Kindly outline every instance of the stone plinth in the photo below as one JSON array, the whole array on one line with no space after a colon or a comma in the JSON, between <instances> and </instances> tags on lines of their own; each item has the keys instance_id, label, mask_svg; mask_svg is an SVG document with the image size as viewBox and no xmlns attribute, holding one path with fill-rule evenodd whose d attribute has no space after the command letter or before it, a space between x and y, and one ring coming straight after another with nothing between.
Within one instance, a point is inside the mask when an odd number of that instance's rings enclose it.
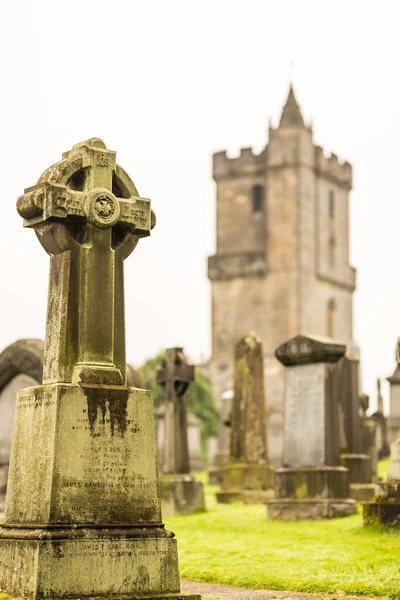
<instances>
[{"instance_id":1,"label":"stone plinth","mask_svg":"<svg viewBox=\"0 0 400 600\"><path fill-rule=\"evenodd\" d=\"M5 521L0 533L0 588L10 594L31 596L84 596L110 594L110 580L113 584L114 595L144 592L148 594L179 593L176 540L162 525L157 473L152 397L149 391L120 386L54 384L29 388L18 393Z\"/></svg>"},{"instance_id":2,"label":"stone plinth","mask_svg":"<svg viewBox=\"0 0 400 600\"><path fill-rule=\"evenodd\" d=\"M363 505L363 517L365 525L380 523L389 526L400 528L400 438L391 444L391 453L392 461L388 473L387 482L377 484L377 494L374 502L368 502Z\"/></svg>"},{"instance_id":3,"label":"stone plinth","mask_svg":"<svg viewBox=\"0 0 400 600\"><path fill-rule=\"evenodd\" d=\"M372 481L372 477L371 458L364 454L342 454L341 458L343 466L348 469L348 479L350 487L350 497L359 502L370 501L374 499L376 491L375 485Z\"/></svg>"},{"instance_id":4,"label":"stone plinth","mask_svg":"<svg viewBox=\"0 0 400 600\"><path fill-rule=\"evenodd\" d=\"M237 464L227 465L223 470L223 489L215 495L219 503L228 503L231 501L241 500L247 503L265 503L274 496L274 473L270 466L265 464L245 464Z\"/></svg>"},{"instance_id":5,"label":"stone plinth","mask_svg":"<svg viewBox=\"0 0 400 600\"><path fill-rule=\"evenodd\" d=\"M276 352L277 359L286 367L285 415L284 440L284 468L276 470L275 499L268 502L268 515L272 518L296 519L303 518L328 518L352 514L355 509L355 501L351 499L349 493L348 469L340 465L338 378L337 362L344 356L345 346L331 339L300 335L279 347Z\"/></svg>"},{"instance_id":6,"label":"stone plinth","mask_svg":"<svg viewBox=\"0 0 400 600\"><path fill-rule=\"evenodd\" d=\"M160 490L162 505L162 512L164 516L171 516L175 514L189 514L195 512L201 512L206 510L203 484L198 480L189 474L160 474Z\"/></svg>"},{"instance_id":7,"label":"stone plinth","mask_svg":"<svg viewBox=\"0 0 400 600\"><path fill-rule=\"evenodd\" d=\"M254 333L250 332L239 341L235 349L235 370L234 393L230 423L231 427L229 462L221 468L221 491L217 493L217 501L224 503L240 499L248 503L264 503L273 496L273 469L268 463L267 439L266 434L266 408L264 390L263 361L263 353L261 341Z\"/></svg>"}]
</instances>

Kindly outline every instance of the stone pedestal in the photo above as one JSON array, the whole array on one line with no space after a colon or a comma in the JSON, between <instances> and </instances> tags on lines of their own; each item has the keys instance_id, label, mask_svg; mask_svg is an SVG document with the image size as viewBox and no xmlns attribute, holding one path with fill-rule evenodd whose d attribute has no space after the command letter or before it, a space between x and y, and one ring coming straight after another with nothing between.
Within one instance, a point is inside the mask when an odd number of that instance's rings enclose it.
<instances>
[{"instance_id":1,"label":"stone pedestal","mask_svg":"<svg viewBox=\"0 0 400 600\"><path fill-rule=\"evenodd\" d=\"M77 596L180 593L176 543L172 533L165 531L162 524L158 489L152 397L149 391L120 386L56 384L35 387L18 392L5 523L0 532L0 588L10 594L31 596Z\"/></svg>"},{"instance_id":2,"label":"stone pedestal","mask_svg":"<svg viewBox=\"0 0 400 600\"><path fill-rule=\"evenodd\" d=\"M277 349L276 356L286 367L285 413L284 444L284 468L276 470L275 489L275 499L268 501L268 514L270 518L298 519L303 518L328 518L352 514L355 509L355 502L349 495L348 469L340 465L338 378L337 363L344 355L345 346L331 339L299 335Z\"/></svg>"},{"instance_id":3,"label":"stone pedestal","mask_svg":"<svg viewBox=\"0 0 400 600\"><path fill-rule=\"evenodd\" d=\"M201 512L206 510L203 484L198 480L189 474L160 474L160 490L162 505L162 512L164 516L172 516L175 514L187 514L195 512Z\"/></svg>"},{"instance_id":4,"label":"stone pedestal","mask_svg":"<svg viewBox=\"0 0 400 600\"><path fill-rule=\"evenodd\" d=\"M216 494L218 503L227 503L238 500L242 500L246 503L265 503L274 496L274 471L269 465L263 464L230 464L222 468L222 490Z\"/></svg>"},{"instance_id":5,"label":"stone pedestal","mask_svg":"<svg viewBox=\"0 0 400 600\"><path fill-rule=\"evenodd\" d=\"M268 514L270 518L296 519L309 518L329 518L353 514L355 507L355 500L348 498L348 478L347 468L323 466L311 468L307 467L293 469L289 468L283 468L276 470L276 499L268 501Z\"/></svg>"},{"instance_id":6,"label":"stone pedestal","mask_svg":"<svg viewBox=\"0 0 400 600\"><path fill-rule=\"evenodd\" d=\"M395 482L387 482L377 484L377 496L373 502L365 502L363 505L363 517L364 525L369 525L382 524L389 527L400 528L400 481Z\"/></svg>"},{"instance_id":7,"label":"stone pedestal","mask_svg":"<svg viewBox=\"0 0 400 600\"><path fill-rule=\"evenodd\" d=\"M359 502L370 501L375 498L376 490L375 484L372 481L371 458L364 454L345 454L341 457L343 466L348 469L348 478L350 489L350 497Z\"/></svg>"}]
</instances>

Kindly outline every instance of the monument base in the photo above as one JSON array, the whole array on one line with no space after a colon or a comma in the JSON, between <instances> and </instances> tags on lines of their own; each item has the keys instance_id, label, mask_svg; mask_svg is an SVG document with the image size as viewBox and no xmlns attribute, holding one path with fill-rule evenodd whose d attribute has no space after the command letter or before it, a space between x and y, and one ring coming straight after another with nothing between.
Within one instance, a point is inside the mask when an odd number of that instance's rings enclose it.
<instances>
[{"instance_id":1,"label":"monument base","mask_svg":"<svg viewBox=\"0 0 400 600\"><path fill-rule=\"evenodd\" d=\"M213 466L215 467L209 467L208 470L208 481L209 485L220 485L222 480L222 471L220 467L219 467Z\"/></svg>"},{"instance_id":2,"label":"monument base","mask_svg":"<svg viewBox=\"0 0 400 600\"><path fill-rule=\"evenodd\" d=\"M342 454L341 460L344 467L348 469L348 478L349 484L368 484L372 482L372 475L371 458L365 454Z\"/></svg>"},{"instance_id":3,"label":"monument base","mask_svg":"<svg viewBox=\"0 0 400 600\"><path fill-rule=\"evenodd\" d=\"M390 527L400 528L400 481L389 481L377 484L377 495L374 502L367 502L363 504L363 517L364 525L382 524Z\"/></svg>"},{"instance_id":4,"label":"monument base","mask_svg":"<svg viewBox=\"0 0 400 600\"><path fill-rule=\"evenodd\" d=\"M356 502L351 499L314 499L306 498L304 499L276 499L270 500L267 504L268 517L271 519L279 519L293 520L310 518L311 519L327 519L352 515L355 511Z\"/></svg>"},{"instance_id":5,"label":"monument base","mask_svg":"<svg viewBox=\"0 0 400 600\"><path fill-rule=\"evenodd\" d=\"M365 502L363 505L363 519L364 525L371 525L382 524L390 527L399 528L400 530L400 502L391 502L384 501L380 502Z\"/></svg>"},{"instance_id":6,"label":"monument base","mask_svg":"<svg viewBox=\"0 0 400 600\"><path fill-rule=\"evenodd\" d=\"M56 597L60 598L102 596L116 598L122 595L147 596L180 595L180 585L178 567L177 544L172 534L162 528L142 527L133 528L27 529L2 527L0 531L0 590L10 595L39 598Z\"/></svg>"},{"instance_id":7,"label":"monument base","mask_svg":"<svg viewBox=\"0 0 400 600\"><path fill-rule=\"evenodd\" d=\"M205 507L204 488L201 482L189 474L160 474L160 491L162 512L163 516L172 516L175 514L188 514L199 511L206 511Z\"/></svg>"},{"instance_id":8,"label":"monument base","mask_svg":"<svg viewBox=\"0 0 400 600\"><path fill-rule=\"evenodd\" d=\"M269 464L246 464L237 464L227 465L222 468L222 476L221 491L216 494L217 501L221 503L228 503L234 501L241 500L247 503L264 503L274 496L274 470Z\"/></svg>"},{"instance_id":9,"label":"monument base","mask_svg":"<svg viewBox=\"0 0 400 600\"><path fill-rule=\"evenodd\" d=\"M355 510L356 502L349 497L349 488L347 476L349 470L340 466L320 466L316 467L286 468L277 469L275 473L276 479L276 499L268 501L268 514L270 518L296 519L307 518L330 518L351 515Z\"/></svg>"},{"instance_id":10,"label":"monument base","mask_svg":"<svg viewBox=\"0 0 400 600\"><path fill-rule=\"evenodd\" d=\"M374 483L364 484L354 483L350 485L350 498L354 499L357 503L366 502L370 502L374 500L376 495L376 487Z\"/></svg>"}]
</instances>

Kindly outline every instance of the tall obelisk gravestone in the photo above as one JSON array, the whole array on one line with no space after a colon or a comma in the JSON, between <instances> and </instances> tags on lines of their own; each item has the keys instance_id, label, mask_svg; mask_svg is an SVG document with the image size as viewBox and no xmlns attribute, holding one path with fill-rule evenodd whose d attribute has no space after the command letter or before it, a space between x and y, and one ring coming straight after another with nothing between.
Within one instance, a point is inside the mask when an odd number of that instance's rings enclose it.
<instances>
[{"instance_id":1,"label":"tall obelisk gravestone","mask_svg":"<svg viewBox=\"0 0 400 600\"><path fill-rule=\"evenodd\" d=\"M115 160L115 152L108 150L102 141L95 138L77 145L44 173L36 185L19 198L17 206L26 226L34 229L40 242L51 257L43 385L18 392L4 527L0 531L0 590L14 596L63 597L141 595L180 594L176 540L173 534L165 530L161 520L152 396L151 392L126 386L123 264L141 237L148 236L155 221L149 200L139 197L133 182Z\"/></svg>"},{"instance_id":2,"label":"tall obelisk gravestone","mask_svg":"<svg viewBox=\"0 0 400 600\"><path fill-rule=\"evenodd\" d=\"M261 341L254 333L249 332L235 346L235 357L234 395L232 404L231 423L230 450L229 462L222 469L221 491L216 493L218 502L227 503L240 499L248 503L264 503L274 495L274 475L272 467L268 463L266 408L264 389L263 351Z\"/></svg>"},{"instance_id":3,"label":"tall obelisk gravestone","mask_svg":"<svg viewBox=\"0 0 400 600\"><path fill-rule=\"evenodd\" d=\"M195 379L194 366L189 364L183 352L183 348L169 348L157 372L157 383L162 386L164 391L163 418L163 441L161 455L161 467L160 484L163 515L172 515L176 513L185 514L196 511L205 510L205 504L203 484L190 474L190 467L187 431L187 416L185 394L190 384Z\"/></svg>"}]
</instances>

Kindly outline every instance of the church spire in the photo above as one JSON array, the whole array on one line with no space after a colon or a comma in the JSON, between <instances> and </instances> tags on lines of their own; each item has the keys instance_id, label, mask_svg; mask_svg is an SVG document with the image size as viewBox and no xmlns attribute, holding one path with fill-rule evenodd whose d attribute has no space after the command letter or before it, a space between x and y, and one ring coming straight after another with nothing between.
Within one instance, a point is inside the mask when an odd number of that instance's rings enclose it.
<instances>
[{"instance_id":1,"label":"church spire","mask_svg":"<svg viewBox=\"0 0 400 600\"><path fill-rule=\"evenodd\" d=\"M304 121L297 101L294 92L292 84L290 84L289 92L286 103L283 108L281 117L279 127L304 127Z\"/></svg>"}]
</instances>

